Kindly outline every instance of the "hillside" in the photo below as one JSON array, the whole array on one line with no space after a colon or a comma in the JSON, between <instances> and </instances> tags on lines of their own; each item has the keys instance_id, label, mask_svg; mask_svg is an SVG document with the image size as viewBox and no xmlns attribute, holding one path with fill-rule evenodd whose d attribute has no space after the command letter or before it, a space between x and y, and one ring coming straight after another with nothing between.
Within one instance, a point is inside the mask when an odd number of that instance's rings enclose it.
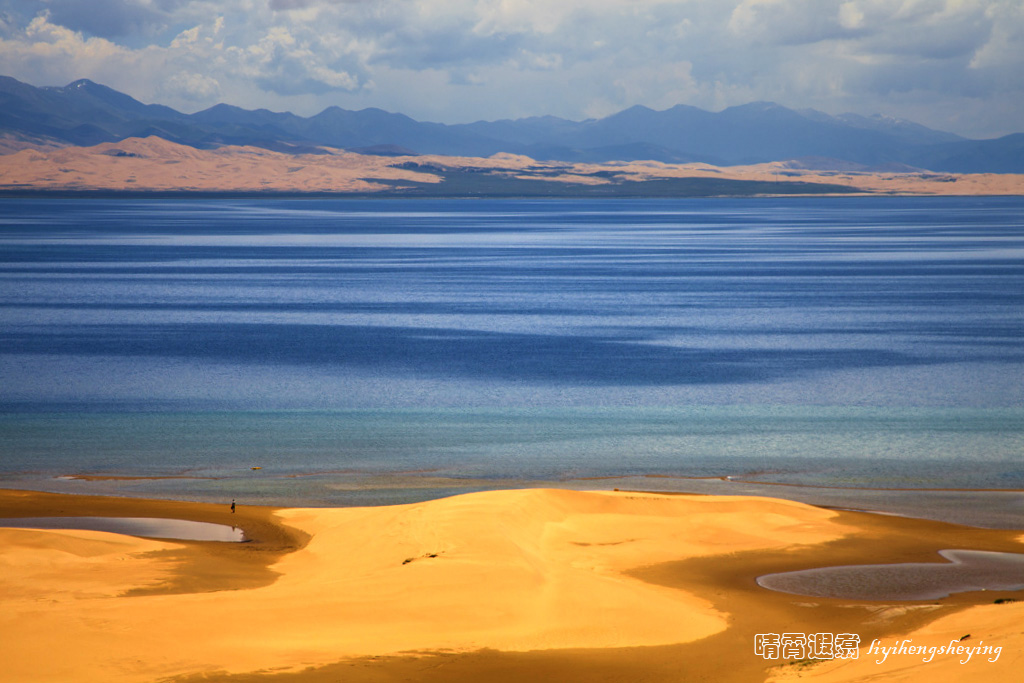
<instances>
[{"instance_id":1,"label":"hillside","mask_svg":"<svg viewBox=\"0 0 1024 683\"><path fill-rule=\"evenodd\" d=\"M681 104L660 112L639 105L600 120L572 121L549 116L454 125L417 121L405 115L371 108L353 112L332 106L311 117L262 110L247 110L223 104L189 115L158 104L144 104L124 94L86 79L61 87L36 87L0 76L0 151L67 145L86 146L152 136L198 149L214 149L225 146L252 147L292 154L325 154L324 148L374 151L388 149L416 154L487 157L500 153L522 155L542 161L576 163L656 161L672 164L702 163L720 166L748 165L813 157L830 159L837 169L848 163L882 170L896 166L950 173L1024 173L1024 133L993 140L969 140L907 121L880 116L866 117L854 114L834 116L811 110L795 111L770 102L751 103L714 113Z\"/></svg>"}]
</instances>

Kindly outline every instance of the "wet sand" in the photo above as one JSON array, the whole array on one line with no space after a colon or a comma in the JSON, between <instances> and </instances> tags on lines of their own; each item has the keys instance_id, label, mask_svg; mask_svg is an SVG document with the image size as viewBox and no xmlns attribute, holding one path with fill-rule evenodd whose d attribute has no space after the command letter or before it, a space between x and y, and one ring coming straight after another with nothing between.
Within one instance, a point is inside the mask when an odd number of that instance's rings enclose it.
<instances>
[{"instance_id":1,"label":"wet sand","mask_svg":"<svg viewBox=\"0 0 1024 683\"><path fill-rule=\"evenodd\" d=\"M100 532L0 529L0 639L6 652L3 680L148 681L505 681L528 679L570 681L755 681L788 676L837 681L884 673L878 680L1018 680L1024 649L1024 599L1020 592L970 592L928 601L871 601L800 597L758 587L757 576L816 567L867 563L934 562L945 547L1015 553L1024 549L1021 530L978 529L938 522L833 510L768 498L545 490L478 492L424 503L375 508L281 509L177 502L0 491L0 517L74 516L159 517L238 525L252 542L157 541ZM883 665L860 659L816 663L760 658L753 653L756 633L858 633L863 646L908 637L935 640L952 632L1004 647L996 662L893 657Z\"/></svg>"},{"instance_id":2,"label":"wet sand","mask_svg":"<svg viewBox=\"0 0 1024 683\"><path fill-rule=\"evenodd\" d=\"M208 592L231 589L253 588L271 584L277 576L270 568L279 558L300 548L308 541L308 535L283 525L274 517L273 508L240 506L233 515L228 504L215 505L107 496L62 495L28 491L0 490L0 517L50 517L54 516L141 517L179 519L240 527L250 542L243 544L212 542L204 543L154 544L164 548L163 555L177 570L166 574L162 580L145 587L133 587L132 594ZM40 532L0 529L0 536L17 535L26 539L46 534L55 539L63 536L58 532ZM81 532L85 535L101 532Z\"/></svg>"},{"instance_id":3,"label":"wet sand","mask_svg":"<svg viewBox=\"0 0 1024 683\"><path fill-rule=\"evenodd\" d=\"M787 499L820 507L897 515L988 528L1014 529L1024 527L1024 491L1011 489L913 488L838 486L777 482L748 477L718 475L705 477L663 474L561 478L555 480L454 477L427 470L384 472L341 470L277 474L261 471L257 476L207 477L183 475L117 475L81 473L24 475L5 481L4 487L55 493L210 502L239 497L250 503L280 508L297 506L348 507L405 504L488 490L546 488L581 490L637 490L668 494L737 495Z\"/></svg>"}]
</instances>

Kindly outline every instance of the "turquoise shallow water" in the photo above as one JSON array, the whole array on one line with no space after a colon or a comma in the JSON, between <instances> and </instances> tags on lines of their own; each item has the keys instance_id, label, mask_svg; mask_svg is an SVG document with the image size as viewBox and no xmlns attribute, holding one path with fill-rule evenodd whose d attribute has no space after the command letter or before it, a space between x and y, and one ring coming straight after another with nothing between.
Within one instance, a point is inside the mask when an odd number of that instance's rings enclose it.
<instances>
[{"instance_id":1,"label":"turquoise shallow water","mask_svg":"<svg viewBox=\"0 0 1024 683\"><path fill-rule=\"evenodd\" d=\"M244 412L45 413L34 412L0 415L0 430L4 435L6 473L180 476L217 479L259 466L262 475L288 476L335 472L384 473L430 472L451 477L543 480L624 475L734 476L790 483L925 488L1024 488L1024 465L1017 460L1024 445L1024 410L1013 409L803 407L717 406L666 408L593 408Z\"/></svg>"},{"instance_id":2,"label":"turquoise shallow water","mask_svg":"<svg viewBox=\"0 0 1024 683\"><path fill-rule=\"evenodd\" d=\"M576 201L118 200L4 200L0 205L0 484L96 492L319 505L397 502L489 487L543 483L587 487L599 482L682 488L712 487L745 481L860 489L1024 488L1024 200L1017 198L809 198L805 199ZM148 478L87 480L59 478L85 474ZM1009 502L1004 521L1020 511Z\"/></svg>"}]
</instances>

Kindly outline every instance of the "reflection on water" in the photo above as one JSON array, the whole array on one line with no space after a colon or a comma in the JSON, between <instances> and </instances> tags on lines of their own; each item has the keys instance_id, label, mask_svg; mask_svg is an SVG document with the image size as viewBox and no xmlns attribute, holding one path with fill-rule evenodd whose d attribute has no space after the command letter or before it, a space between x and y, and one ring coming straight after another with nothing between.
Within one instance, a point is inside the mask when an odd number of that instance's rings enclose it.
<instances>
[{"instance_id":1,"label":"reflection on water","mask_svg":"<svg viewBox=\"0 0 1024 683\"><path fill-rule=\"evenodd\" d=\"M772 590L801 595L866 600L921 600L942 598L952 593L985 590L1024 590L1024 554L969 550L943 550L939 553L948 563L911 563L837 566L766 575L756 579L759 585Z\"/></svg>"},{"instance_id":2,"label":"reflection on water","mask_svg":"<svg viewBox=\"0 0 1024 683\"><path fill-rule=\"evenodd\" d=\"M242 542L246 540L244 533L241 529L231 526L177 519L150 518L92 517L38 517L36 518L16 518L0 519L0 527L38 529L88 530L154 538L185 540L231 542Z\"/></svg>"}]
</instances>

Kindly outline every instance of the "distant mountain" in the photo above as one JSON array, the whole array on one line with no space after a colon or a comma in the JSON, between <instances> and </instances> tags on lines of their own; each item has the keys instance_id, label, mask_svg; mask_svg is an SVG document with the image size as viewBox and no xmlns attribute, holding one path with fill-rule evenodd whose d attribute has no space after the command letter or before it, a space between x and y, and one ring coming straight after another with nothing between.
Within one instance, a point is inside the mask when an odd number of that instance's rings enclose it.
<instances>
[{"instance_id":1,"label":"distant mountain","mask_svg":"<svg viewBox=\"0 0 1024 683\"><path fill-rule=\"evenodd\" d=\"M918 165L936 171L962 173L1024 173L1024 133L1017 133L995 139L983 140L967 140L959 142L934 145L921 150Z\"/></svg>"},{"instance_id":2,"label":"distant mountain","mask_svg":"<svg viewBox=\"0 0 1024 683\"><path fill-rule=\"evenodd\" d=\"M928 145L938 143L953 142L965 139L952 133L937 131L907 120L877 114L867 117L852 113L845 113L834 117L819 111L809 109L798 112L807 118L823 122L839 122L851 127L896 135L906 142Z\"/></svg>"},{"instance_id":3,"label":"distant mountain","mask_svg":"<svg viewBox=\"0 0 1024 683\"><path fill-rule=\"evenodd\" d=\"M155 135L174 141L194 139L198 132L192 129L189 117L170 108L158 105L145 105L124 94L87 80L78 80L62 88L36 88L6 77L0 77L0 130L47 137L80 145L87 145L131 137Z\"/></svg>"},{"instance_id":4,"label":"distant mountain","mask_svg":"<svg viewBox=\"0 0 1024 683\"><path fill-rule=\"evenodd\" d=\"M225 145L254 146L283 152L308 153L327 146L369 153L376 150L457 156L488 156L501 152L520 154L544 161L599 162L649 160L670 163L702 162L718 165L735 165L809 158L825 158L859 167L902 169L910 167L945 172L1024 173L1024 133L993 140L971 140L892 117L845 114L835 117L815 110L795 111L770 102L751 103L714 113L682 104L660 112L639 105L602 119L574 121L548 116L453 125L417 121L407 116L372 108L354 112L332 106L310 118L260 109L253 111L222 104L194 114L185 114L161 105L143 103L100 84L81 79L66 86L37 88L8 77L0 77L0 135L85 146L150 135L205 150Z\"/></svg>"}]
</instances>

